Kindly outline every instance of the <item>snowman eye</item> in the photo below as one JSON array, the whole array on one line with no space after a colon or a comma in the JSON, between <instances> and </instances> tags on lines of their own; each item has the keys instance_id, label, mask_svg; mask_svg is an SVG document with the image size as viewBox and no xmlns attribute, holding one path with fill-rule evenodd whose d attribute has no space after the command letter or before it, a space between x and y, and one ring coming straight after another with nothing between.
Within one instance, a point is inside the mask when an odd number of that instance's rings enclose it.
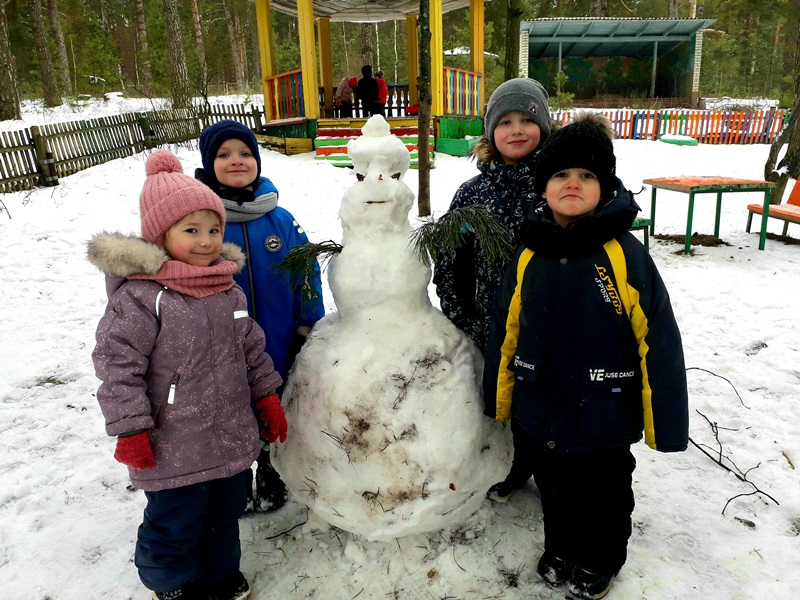
<instances>
[{"instance_id":1,"label":"snowman eye","mask_svg":"<svg viewBox=\"0 0 800 600\"><path fill-rule=\"evenodd\" d=\"M358 173L356 174L358 181L364 181L365 177L363 174Z\"/></svg>"},{"instance_id":2,"label":"snowman eye","mask_svg":"<svg viewBox=\"0 0 800 600\"><path fill-rule=\"evenodd\" d=\"M398 180L401 178L401 174L399 171L391 176L392 178L393 179Z\"/></svg>"}]
</instances>

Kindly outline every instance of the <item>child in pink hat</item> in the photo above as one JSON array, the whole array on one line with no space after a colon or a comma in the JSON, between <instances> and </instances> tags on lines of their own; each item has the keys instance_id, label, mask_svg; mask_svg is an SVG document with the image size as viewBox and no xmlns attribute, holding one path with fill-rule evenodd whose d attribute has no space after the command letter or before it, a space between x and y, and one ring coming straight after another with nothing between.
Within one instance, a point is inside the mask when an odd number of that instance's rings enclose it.
<instances>
[{"instance_id":1,"label":"child in pink hat","mask_svg":"<svg viewBox=\"0 0 800 600\"><path fill-rule=\"evenodd\" d=\"M142 581L156 599L199 599L240 600L250 595L249 584L239 569L241 553L237 520L245 510L244 477L260 450L258 423L250 406L255 401L265 424L261 434L271 442L286 440L287 423L276 392L282 381L266 351L264 332L248 315L246 297L232 277L243 267L244 255L238 246L223 243L226 211L218 196L205 185L183 174L179 160L168 151L158 150L146 162L147 177L140 198L142 237L103 233L95 236L88 244L88 259L105 274L109 302L98 326L93 361L101 385L96 395L105 418L106 434L116 437L115 459L128 466L132 484L145 492L147 502L135 549L135 563Z\"/></svg>"}]
</instances>

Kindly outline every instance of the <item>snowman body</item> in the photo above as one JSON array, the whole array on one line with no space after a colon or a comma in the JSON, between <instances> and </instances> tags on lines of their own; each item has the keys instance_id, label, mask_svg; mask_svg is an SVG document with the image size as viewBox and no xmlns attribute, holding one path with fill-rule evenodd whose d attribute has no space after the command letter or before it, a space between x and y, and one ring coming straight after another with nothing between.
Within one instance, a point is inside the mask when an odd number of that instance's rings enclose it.
<instances>
[{"instance_id":1,"label":"snowman body","mask_svg":"<svg viewBox=\"0 0 800 600\"><path fill-rule=\"evenodd\" d=\"M329 282L338 311L319 320L294 364L283 398L290 432L286 443L272 446L272 462L295 497L328 523L371 540L385 540L443 528L462 521L479 508L489 487L508 473L512 444L506 427L483 416L480 389L482 358L472 342L431 304L427 293L430 272L409 246L411 227L408 218L414 195L401 180L409 166L409 155L403 143L390 133L384 118L374 115L348 147L359 181L346 193L339 213L343 228L342 251L330 261Z\"/></svg>"}]
</instances>

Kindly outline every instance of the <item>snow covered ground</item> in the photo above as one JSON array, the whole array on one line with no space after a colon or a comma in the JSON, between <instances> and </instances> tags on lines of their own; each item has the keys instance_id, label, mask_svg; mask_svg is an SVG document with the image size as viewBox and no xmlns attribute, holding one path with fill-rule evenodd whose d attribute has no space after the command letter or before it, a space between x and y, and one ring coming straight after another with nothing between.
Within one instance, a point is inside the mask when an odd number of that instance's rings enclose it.
<instances>
[{"instance_id":1,"label":"snow covered ground","mask_svg":"<svg viewBox=\"0 0 800 600\"><path fill-rule=\"evenodd\" d=\"M667 241L653 241L650 249L668 286L684 339L690 392L691 437L698 446L753 483L742 482L694 446L680 454L663 455L636 445L634 532L627 562L608 598L623 600L703 599L708 600L800 598L800 338L798 334L800 247L773 239L759 252L757 234L745 234L746 204L762 200L757 194L724 195L720 236L730 245L696 248L692 256L676 254L683 246ZM101 165L63 179L58 187L0 196L0 282L3 315L0 331L0 588L6 598L40 600L148 598L132 562L134 542L144 503L143 493L129 490L125 468L112 459L114 440L105 436L90 357L95 328L106 302L102 277L84 258L86 240L99 230L139 231L138 197L144 177L145 153ZM503 506L488 501L460 527L384 542L366 542L341 531L318 534L308 525L306 508L293 501L275 514L249 516L241 520L244 571L252 583L254 599L501 599L566 598L566 590L548 588L534 574L543 541L539 499L533 481ZM355 180L352 171L314 162L312 153L289 157L264 150L262 167L281 192L281 204L292 211L314 241L342 239L337 214L342 196ZM655 141L616 141L620 178L636 192L645 177L710 174L760 178L768 146L679 146ZM437 215L445 211L458 185L477 171L469 160L438 154L432 178L432 204ZM659 190L657 233L683 234L688 196ZM706 195L696 198L695 231L713 232L714 196ZM175 148L189 174L200 162L196 147ZM645 214L649 213L649 189L637 196ZM405 181L416 194L416 173L411 171ZM800 229L794 224L788 232L800 239ZM326 305L334 309L326 282ZM782 225L773 222L768 230L778 233Z\"/></svg>"}]
</instances>

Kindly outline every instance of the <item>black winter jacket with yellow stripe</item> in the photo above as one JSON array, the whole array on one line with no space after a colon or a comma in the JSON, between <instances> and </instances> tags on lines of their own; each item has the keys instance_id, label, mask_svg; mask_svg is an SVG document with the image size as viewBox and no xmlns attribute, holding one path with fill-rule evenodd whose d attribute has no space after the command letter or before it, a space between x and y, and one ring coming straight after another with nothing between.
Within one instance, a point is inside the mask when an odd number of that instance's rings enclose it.
<instances>
[{"instance_id":1,"label":"black winter jacket with yellow stripe","mask_svg":"<svg viewBox=\"0 0 800 600\"><path fill-rule=\"evenodd\" d=\"M628 230L639 209L631 195L620 183L614 199L591 215L578 218L564 229L556 224L546 204L531 209L523 234L524 246L518 249L509 265L498 292L492 318L484 372L485 414L500 420L514 419L529 435L556 452L594 451L628 445L641 439L643 429L647 445L663 452L686 450L688 439L688 396L681 339L666 288L648 252Z\"/></svg>"}]
</instances>

